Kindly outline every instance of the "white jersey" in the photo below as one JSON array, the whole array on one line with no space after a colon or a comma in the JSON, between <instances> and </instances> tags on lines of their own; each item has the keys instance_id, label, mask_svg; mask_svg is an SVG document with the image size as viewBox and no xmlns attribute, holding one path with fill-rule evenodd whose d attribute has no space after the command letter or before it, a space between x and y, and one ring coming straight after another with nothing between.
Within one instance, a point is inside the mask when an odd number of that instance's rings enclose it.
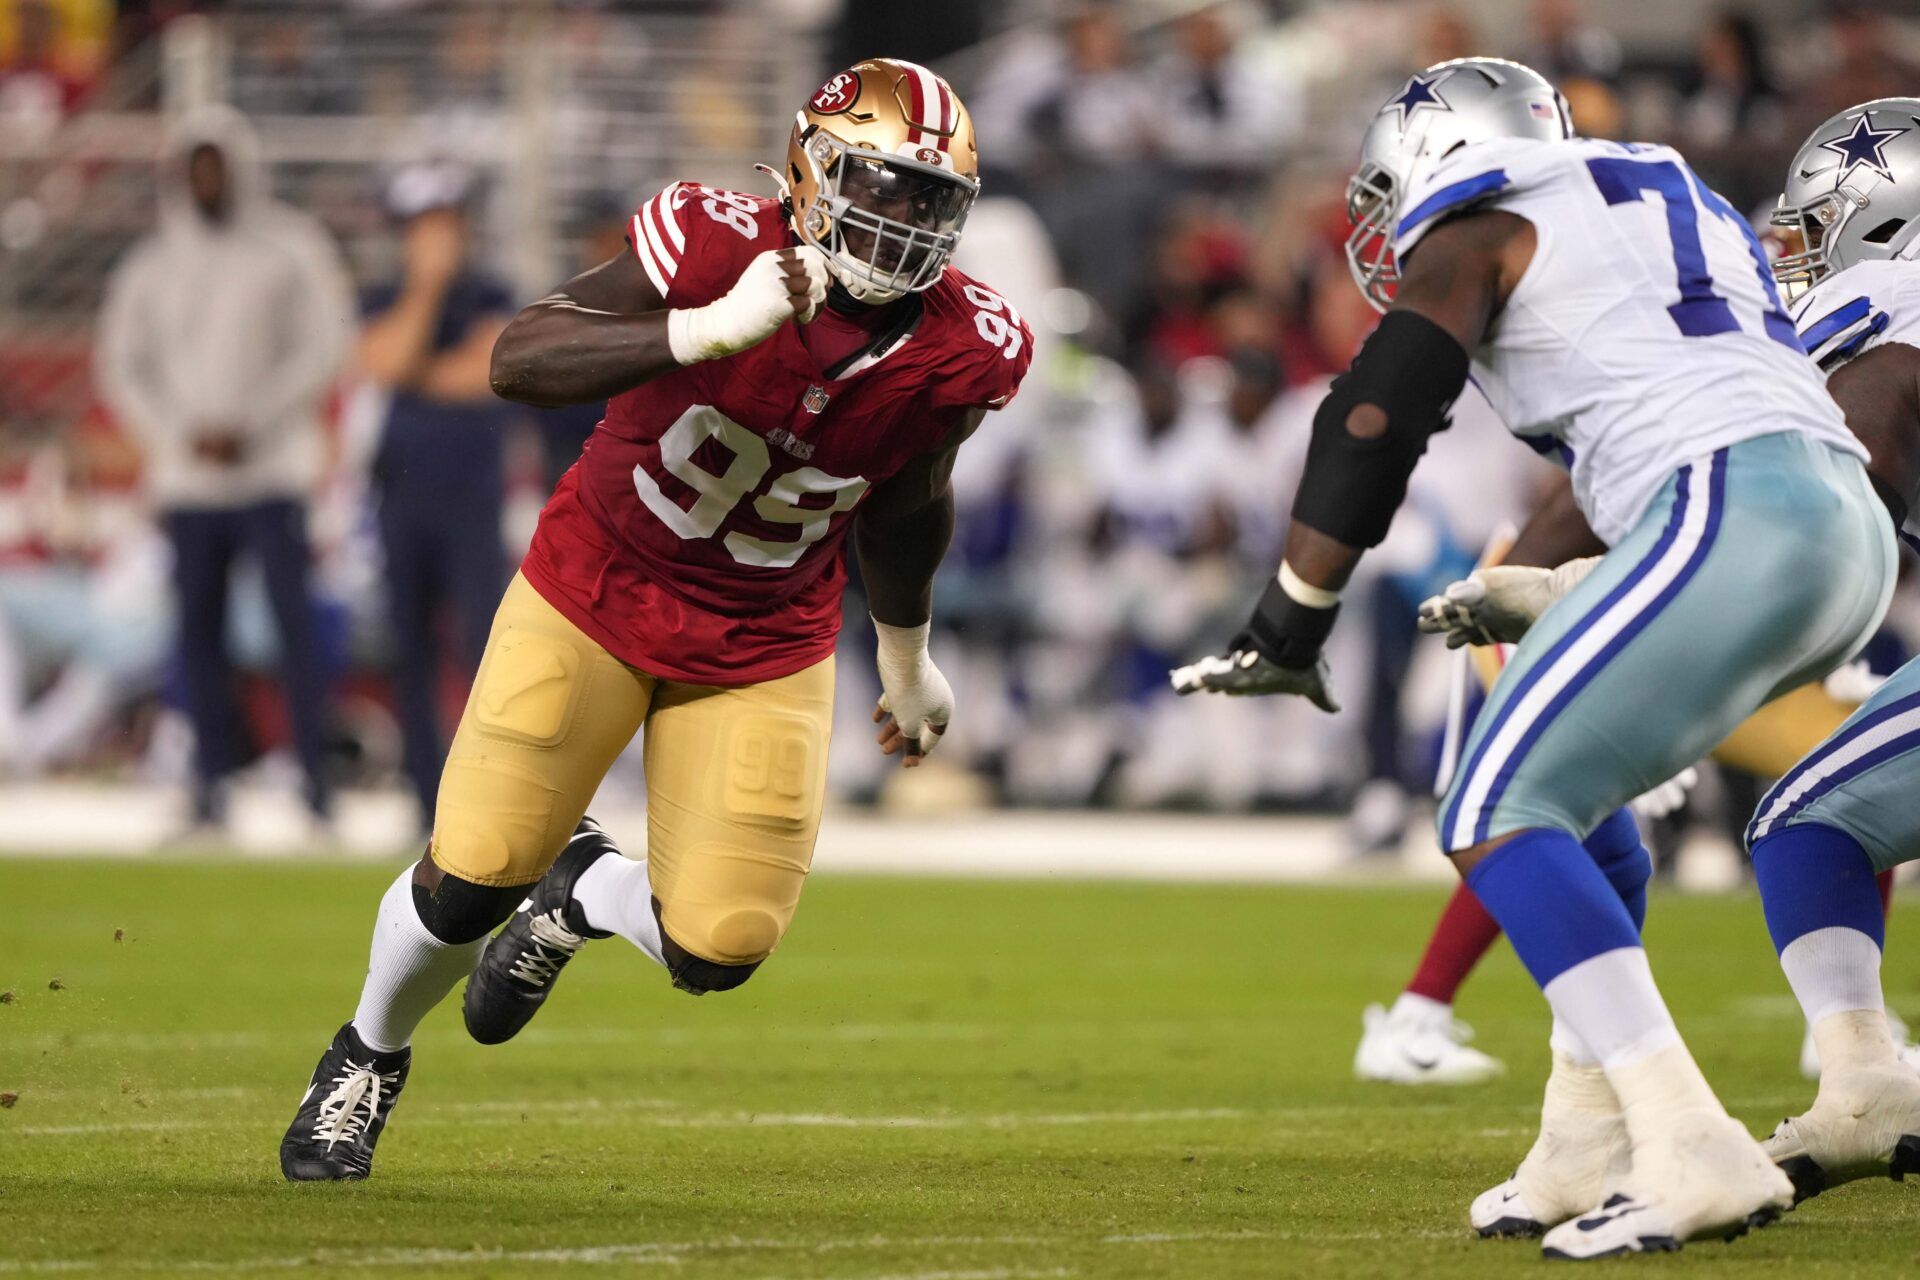
<instances>
[{"instance_id":1,"label":"white jersey","mask_svg":"<svg viewBox=\"0 0 1920 1280\"><path fill-rule=\"evenodd\" d=\"M1741 440L1797 430L1865 459L1803 350L1775 290L1764 254L1745 219L1698 178L1674 149L1589 140L1498 139L1463 147L1438 165L1425 183L1410 192L1395 237L1395 256L1403 265L1424 234L1451 213L1469 207L1507 209L1534 224L1538 244L1531 264L1472 359L1474 380L1515 435L1571 469L1576 500L1595 532L1610 545L1626 534L1670 475L1686 462Z\"/></svg>"},{"instance_id":2,"label":"white jersey","mask_svg":"<svg viewBox=\"0 0 1920 1280\"><path fill-rule=\"evenodd\" d=\"M1804 348L1829 376L1842 364L1884 343L1899 343L1920 348L1920 260L1868 260L1829 275L1795 300L1791 313Z\"/></svg>"},{"instance_id":3,"label":"white jersey","mask_svg":"<svg viewBox=\"0 0 1920 1280\"><path fill-rule=\"evenodd\" d=\"M1828 377L1851 360L1879 346L1894 343L1920 348L1920 260L1867 260L1827 276L1796 300L1791 311L1803 346ZM1909 520L1903 534L1911 543L1920 513L1920 492L1902 495L1909 504Z\"/></svg>"}]
</instances>

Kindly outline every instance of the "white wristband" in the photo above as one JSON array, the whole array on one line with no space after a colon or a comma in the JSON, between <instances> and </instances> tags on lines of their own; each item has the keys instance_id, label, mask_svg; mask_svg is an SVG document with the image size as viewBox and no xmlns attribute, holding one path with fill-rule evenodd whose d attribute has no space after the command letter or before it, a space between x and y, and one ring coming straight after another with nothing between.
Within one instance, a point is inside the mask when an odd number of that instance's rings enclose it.
<instances>
[{"instance_id":1,"label":"white wristband","mask_svg":"<svg viewBox=\"0 0 1920 1280\"><path fill-rule=\"evenodd\" d=\"M1277 581L1283 592L1294 601L1309 608L1324 609L1332 608L1339 602L1340 592L1315 586L1306 582L1283 560L1278 572Z\"/></svg>"}]
</instances>

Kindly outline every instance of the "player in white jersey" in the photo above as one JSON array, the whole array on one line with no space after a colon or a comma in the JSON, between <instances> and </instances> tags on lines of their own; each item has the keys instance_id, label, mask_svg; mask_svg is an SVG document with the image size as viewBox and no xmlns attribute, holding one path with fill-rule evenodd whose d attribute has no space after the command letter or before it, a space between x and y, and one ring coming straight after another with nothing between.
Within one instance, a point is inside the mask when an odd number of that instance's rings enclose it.
<instances>
[{"instance_id":1,"label":"player in white jersey","mask_svg":"<svg viewBox=\"0 0 1920 1280\"><path fill-rule=\"evenodd\" d=\"M1822 1071L1815 1105L1781 1124L1766 1146L1792 1178L1798 1200L1856 1178L1920 1172L1920 1079L1901 1060L1886 1025L1879 967L1885 934L1874 891L1874 874L1920 855L1920 659L1904 666L1762 799L1747 835L1770 934L1818 1045ZM1828 387L1873 455L1874 479L1898 524L1920 499L1920 98L1874 100L1823 122L1795 156L1775 220L1801 234L1805 248L1778 263L1779 278L1790 287L1812 285L1795 303L1801 338L1828 375Z\"/></svg>"},{"instance_id":2,"label":"player in white jersey","mask_svg":"<svg viewBox=\"0 0 1920 1280\"><path fill-rule=\"evenodd\" d=\"M1511 1189L1547 1232L1549 1255L1582 1258L1673 1248L1700 1235L1732 1236L1781 1212L1792 1196L1790 1183L1719 1103L1683 1044L1653 981L1627 899L1644 886L1613 881L1581 844L1624 803L1689 766L1770 696L1828 672L1862 645L1886 609L1894 578L1895 544L1854 440L1795 338L1751 229L1670 150L1573 139L1562 98L1534 72L1510 62L1468 58L1416 74L1376 117L1349 193L1355 275L1386 316L1318 414L1280 571L1229 652L1174 673L1184 691L1296 694L1335 708L1322 649L1353 564L1384 536L1414 464L1471 373L1514 431L1570 465L1583 515L1611 549L1527 634L1480 715L1441 811L1441 843L1510 940L1554 1010L1554 1066L1532 1163L1542 1175Z\"/></svg>"}]
</instances>

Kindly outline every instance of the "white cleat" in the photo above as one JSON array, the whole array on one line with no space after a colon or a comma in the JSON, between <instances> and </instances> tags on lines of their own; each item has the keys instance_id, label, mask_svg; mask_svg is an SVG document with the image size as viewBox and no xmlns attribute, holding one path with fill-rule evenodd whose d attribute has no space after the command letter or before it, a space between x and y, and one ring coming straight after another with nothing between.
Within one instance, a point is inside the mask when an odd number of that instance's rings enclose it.
<instances>
[{"instance_id":1,"label":"white cleat","mask_svg":"<svg viewBox=\"0 0 1920 1280\"><path fill-rule=\"evenodd\" d=\"M1603 1199L1627 1174L1630 1146L1624 1118L1599 1066L1580 1066L1560 1054L1555 1054L1553 1074L1547 1085L1539 1135L1512 1177L1476 1196L1469 1209L1470 1224L1482 1238L1536 1237Z\"/></svg>"},{"instance_id":2,"label":"white cleat","mask_svg":"<svg viewBox=\"0 0 1920 1280\"><path fill-rule=\"evenodd\" d=\"M1589 1211L1560 1224L1545 1235L1542 1251L1547 1258L1586 1260L1679 1249L1686 1242L1706 1238L1730 1240L1777 1219L1793 1202L1793 1186L1740 1124L1720 1111L1700 1110L1679 1113L1634 1149L1625 1185Z\"/></svg>"},{"instance_id":3,"label":"white cleat","mask_svg":"<svg viewBox=\"0 0 1920 1280\"><path fill-rule=\"evenodd\" d=\"M1515 1174L1500 1184L1483 1192L1472 1201L1469 1212L1471 1224L1481 1238L1523 1238L1540 1236L1552 1225L1568 1216L1563 1213L1547 1213L1536 1209L1526 1200L1517 1169Z\"/></svg>"},{"instance_id":4,"label":"white cleat","mask_svg":"<svg viewBox=\"0 0 1920 1280\"><path fill-rule=\"evenodd\" d=\"M1901 1182L1908 1173L1920 1173L1920 1075L1902 1061L1838 1069L1824 1079L1813 1107L1799 1116L1782 1121L1763 1148L1792 1181L1796 1204L1844 1183L1865 1178L1888 1177Z\"/></svg>"},{"instance_id":5,"label":"white cleat","mask_svg":"<svg viewBox=\"0 0 1920 1280\"><path fill-rule=\"evenodd\" d=\"M1900 1060L1910 1068L1920 1073L1920 1045L1909 1042L1910 1028L1899 1015L1889 1010L1886 1015L1889 1031ZM1803 1038L1799 1062L1800 1071L1804 1079L1818 1081L1821 1075L1820 1059L1811 1026L1809 1026Z\"/></svg>"},{"instance_id":6,"label":"white cleat","mask_svg":"<svg viewBox=\"0 0 1920 1280\"><path fill-rule=\"evenodd\" d=\"M1452 1017L1450 1007L1424 998L1403 994L1390 1011L1375 1003L1363 1010L1363 1037L1354 1056L1354 1073L1358 1080L1407 1085L1464 1085L1485 1082L1505 1073L1502 1062L1469 1046L1472 1029Z\"/></svg>"}]
</instances>

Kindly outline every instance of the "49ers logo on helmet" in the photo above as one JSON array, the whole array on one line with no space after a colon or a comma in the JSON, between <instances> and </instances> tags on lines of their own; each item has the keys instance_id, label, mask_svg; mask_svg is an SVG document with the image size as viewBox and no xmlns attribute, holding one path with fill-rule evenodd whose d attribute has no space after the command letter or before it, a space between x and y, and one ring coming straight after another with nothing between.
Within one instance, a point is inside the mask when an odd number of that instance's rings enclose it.
<instances>
[{"instance_id":1,"label":"49ers logo on helmet","mask_svg":"<svg viewBox=\"0 0 1920 1280\"><path fill-rule=\"evenodd\" d=\"M849 71L844 71L834 76L823 85L810 100L810 109L819 114L836 114L850 109L858 99L861 87L860 78Z\"/></svg>"},{"instance_id":2,"label":"49ers logo on helmet","mask_svg":"<svg viewBox=\"0 0 1920 1280\"><path fill-rule=\"evenodd\" d=\"M945 157L938 149L927 147L920 147L914 155L921 162L937 166L942 166Z\"/></svg>"}]
</instances>

